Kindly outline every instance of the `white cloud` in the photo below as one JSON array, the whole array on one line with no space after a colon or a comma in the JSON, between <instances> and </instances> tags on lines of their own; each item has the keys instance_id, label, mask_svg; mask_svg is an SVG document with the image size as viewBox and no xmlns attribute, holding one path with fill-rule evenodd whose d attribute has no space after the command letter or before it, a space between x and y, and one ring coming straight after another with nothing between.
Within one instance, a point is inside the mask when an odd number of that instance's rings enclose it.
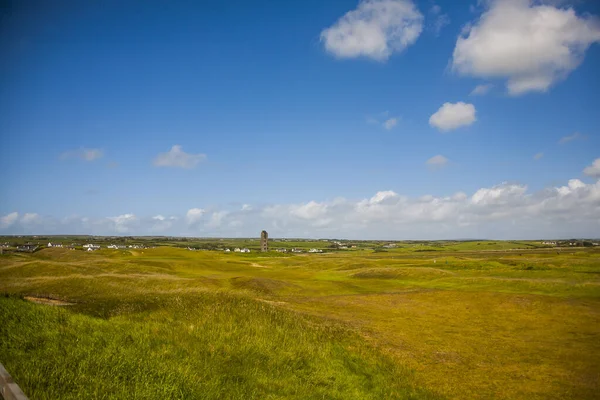
<instances>
[{"instance_id":1,"label":"white cloud","mask_svg":"<svg viewBox=\"0 0 600 400\"><path fill-rule=\"evenodd\" d=\"M450 198L453 200L458 201L462 201L468 198L467 194L463 192L457 192Z\"/></svg>"},{"instance_id":2,"label":"white cloud","mask_svg":"<svg viewBox=\"0 0 600 400\"><path fill-rule=\"evenodd\" d=\"M60 159L64 160L76 158L85 161L93 161L99 159L103 157L103 151L100 149L81 148L79 149L65 152L60 155Z\"/></svg>"},{"instance_id":3,"label":"white cloud","mask_svg":"<svg viewBox=\"0 0 600 400\"><path fill-rule=\"evenodd\" d=\"M572 193L577 190L586 187L586 184L581 181L577 179L572 179L568 181L568 185L566 186L559 187L558 186L557 191L560 195L565 196Z\"/></svg>"},{"instance_id":4,"label":"white cloud","mask_svg":"<svg viewBox=\"0 0 600 400\"><path fill-rule=\"evenodd\" d=\"M392 128L396 126L398 121L397 118L389 118L391 119L387 119L383 124L383 127L387 130L391 130Z\"/></svg>"},{"instance_id":5,"label":"white cloud","mask_svg":"<svg viewBox=\"0 0 600 400\"><path fill-rule=\"evenodd\" d=\"M472 90L470 94L471 96L484 95L488 93L493 87L495 85L491 84L482 84L478 85Z\"/></svg>"},{"instance_id":6,"label":"white cloud","mask_svg":"<svg viewBox=\"0 0 600 400\"><path fill-rule=\"evenodd\" d=\"M452 103L447 102L442 105L439 110L430 117L429 122L430 125L437 128L442 131L447 131L456 129L462 126L467 126L476 121L476 111L474 105L462 102Z\"/></svg>"},{"instance_id":7,"label":"white cloud","mask_svg":"<svg viewBox=\"0 0 600 400\"><path fill-rule=\"evenodd\" d=\"M460 74L478 77L507 79L507 89L510 94L517 95L532 91L545 92L556 82L567 77L583 60L586 51L591 44L600 41L600 26L595 18L590 16L577 16L573 8L561 8L531 0L493 0L484 3L489 6L476 23L467 25L457 40L452 59L452 69Z\"/></svg>"},{"instance_id":8,"label":"white cloud","mask_svg":"<svg viewBox=\"0 0 600 400\"><path fill-rule=\"evenodd\" d=\"M16 222L17 222L19 216L18 212L12 212L0 218L0 229L4 229L9 227L12 225Z\"/></svg>"},{"instance_id":9,"label":"white cloud","mask_svg":"<svg viewBox=\"0 0 600 400\"><path fill-rule=\"evenodd\" d=\"M565 136L560 139L558 143L562 145L563 144L565 144L569 142L585 138L583 135L578 132L575 132L575 133Z\"/></svg>"},{"instance_id":10,"label":"white cloud","mask_svg":"<svg viewBox=\"0 0 600 400\"><path fill-rule=\"evenodd\" d=\"M311 201L304 204L280 205L267 206L262 211L260 215L265 220L277 221L273 224L278 229L285 228L290 225L300 225L305 224L311 228L324 227L334 221L327 216L329 208L333 205L322 202Z\"/></svg>"},{"instance_id":11,"label":"white cloud","mask_svg":"<svg viewBox=\"0 0 600 400\"><path fill-rule=\"evenodd\" d=\"M442 8L438 5L433 5L430 9L430 15L433 20L430 24L430 28L435 36L439 36L442 29L450 23L450 17L446 14L442 14Z\"/></svg>"},{"instance_id":12,"label":"white cloud","mask_svg":"<svg viewBox=\"0 0 600 400\"><path fill-rule=\"evenodd\" d=\"M224 211L217 211L212 213L210 220L206 223L206 226L210 228L216 228L220 227L225 217L227 216L228 212Z\"/></svg>"},{"instance_id":13,"label":"white cloud","mask_svg":"<svg viewBox=\"0 0 600 400\"><path fill-rule=\"evenodd\" d=\"M318 218L326 214L327 210L327 205L313 201L309 202L299 206L291 206L290 213L298 218L310 220Z\"/></svg>"},{"instance_id":14,"label":"white cloud","mask_svg":"<svg viewBox=\"0 0 600 400\"><path fill-rule=\"evenodd\" d=\"M108 217L107 219L112 222L114 230L119 233L128 233L134 226L138 221L136 216L132 213L128 213L114 217Z\"/></svg>"},{"instance_id":15,"label":"white cloud","mask_svg":"<svg viewBox=\"0 0 600 400\"><path fill-rule=\"evenodd\" d=\"M21 219L21 222L25 224L32 224L40 221L40 216L36 213L25 213Z\"/></svg>"},{"instance_id":16,"label":"white cloud","mask_svg":"<svg viewBox=\"0 0 600 400\"><path fill-rule=\"evenodd\" d=\"M543 159L544 154L545 153L541 152L536 154L533 156L534 161L535 159L536 161L541 159L542 157Z\"/></svg>"},{"instance_id":17,"label":"white cloud","mask_svg":"<svg viewBox=\"0 0 600 400\"><path fill-rule=\"evenodd\" d=\"M337 57L346 58L367 57L379 61L385 61L394 53L400 52L415 42L421 33L423 17L411 0L362 0L356 9L348 12L332 26L322 31L320 37L327 51Z\"/></svg>"},{"instance_id":18,"label":"white cloud","mask_svg":"<svg viewBox=\"0 0 600 400\"><path fill-rule=\"evenodd\" d=\"M378 192L372 197L368 200L369 205L370 204L380 204L385 202L391 199L395 199L398 198L398 194L393 191L389 190L387 191L382 191Z\"/></svg>"},{"instance_id":19,"label":"white cloud","mask_svg":"<svg viewBox=\"0 0 600 400\"><path fill-rule=\"evenodd\" d=\"M154 159L154 165L158 167L174 167L188 169L194 168L198 163L206 159L206 154L193 154L184 152L181 145L173 145L169 152L161 153Z\"/></svg>"},{"instance_id":20,"label":"white cloud","mask_svg":"<svg viewBox=\"0 0 600 400\"><path fill-rule=\"evenodd\" d=\"M598 158L593 161L592 165L589 166L585 168L583 172L587 175L596 178L600 178L600 158Z\"/></svg>"},{"instance_id":21,"label":"white cloud","mask_svg":"<svg viewBox=\"0 0 600 400\"><path fill-rule=\"evenodd\" d=\"M367 116L367 123L377 125L387 130L390 130L396 127L401 118L396 116L390 116L390 112L386 111L373 116Z\"/></svg>"},{"instance_id":22,"label":"white cloud","mask_svg":"<svg viewBox=\"0 0 600 400\"><path fill-rule=\"evenodd\" d=\"M151 218L151 220L146 224L145 221L141 221L141 224L146 225L148 225L148 233L157 234L163 233L171 229L174 223L177 219L176 217L172 216L168 218L160 214Z\"/></svg>"},{"instance_id":23,"label":"white cloud","mask_svg":"<svg viewBox=\"0 0 600 400\"><path fill-rule=\"evenodd\" d=\"M527 189L527 186L521 185L502 183L501 185L498 185L491 188L482 188L475 192L471 198L471 203L477 205L509 205L512 199L520 199Z\"/></svg>"},{"instance_id":24,"label":"white cloud","mask_svg":"<svg viewBox=\"0 0 600 400\"><path fill-rule=\"evenodd\" d=\"M386 211L389 207L395 206L405 201L405 199L393 191L390 190L377 192L373 197L359 201L354 204L347 204L350 208L346 217L351 226L368 224L374 221L385 221L389 216ZM343 208L345 203L338 204L338 208Z\"/></svg>"},{"instance_id":25,"label":"white cloud","mask_svg":"<svg viewBox=\"0 0 600 400\"><path fill-rule=\"evenodd\" d=\"M244 211L250 211L252 210L252 206L248 204L243 204L241 210Z\"/></svg>"},{"instance_id":26,"label":"white cloud","mask_svg":"<svg viewBox=\"0 0 600 400\"><path fill-rule=\"evenodd\" d=\"M5 234L78 234L111 235L119 234L136 235L154 234L188 236L257 237L262 229L268 230L271 237L330 237L364 239L426 239L479 238L516 239L590 237L598 235L600 224L600 180L589 184L572 178L566 184L533 192L525 184L507 183L480 188L470 194L459 192L442 195L404 196L392 190L380 191L369 197L354 199L337 198L325 201L312 201L296 204L276 204L254 208L256 213L239 210L214 209L209 213L202 209L191 209L181 218L138 217L131 213L109 218L89 218L76 216L60 219L41 216L23 218L9 214L0 219ZM600 159L596 159L584 172L596 178L600 178ZM26 222L35 219L35 224Z\"/></svg>"},{"instance_id":27,"label":"white cloud","mask_svg":"<svg viewBox=\"0 0 600 400\"><path fill-rule=\"evenodd\" d=\"M189 225L192 225L198 223L202 218L202 216L207 212L203 209L197 208L192 208L187 211L186 216L186 220Z\"/></svg>"},{"instance_id":28,"label":"white cloud","mask_svg":"<svg viewBox=\"0 0 600 400\"><path fill-rule=\"evenodd\" d=\"M426 161L426 164L432 168L436 169L441 168L447 165L449 161L447 158L442 155L437 155L432 157Z\"/></svg>"}]
</instances>

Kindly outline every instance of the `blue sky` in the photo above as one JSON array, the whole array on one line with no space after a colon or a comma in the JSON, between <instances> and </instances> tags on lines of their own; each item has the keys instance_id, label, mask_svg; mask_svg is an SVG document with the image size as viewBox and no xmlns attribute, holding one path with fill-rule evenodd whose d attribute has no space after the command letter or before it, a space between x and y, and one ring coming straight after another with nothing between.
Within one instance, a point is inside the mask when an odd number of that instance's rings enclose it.
<instances>
[{"instance_id":1,"label":"blue sky","mask_svg":"<svg viewBox=\"0 0 600 400\"><path fill-rule=\"evenodd\" d=\"M372 0L366 1L240 2L143 2L16 1L2 10L0 81L0 166L4 172L0 203L0 233L164 234L198 236L248 236L267 228L272 236L426 239L466 237L518 238L600 236L600 115L597 110L600 99L600 8L598 2L499 0L463 2L448 1Z\"/></svg>"}]
</instances>

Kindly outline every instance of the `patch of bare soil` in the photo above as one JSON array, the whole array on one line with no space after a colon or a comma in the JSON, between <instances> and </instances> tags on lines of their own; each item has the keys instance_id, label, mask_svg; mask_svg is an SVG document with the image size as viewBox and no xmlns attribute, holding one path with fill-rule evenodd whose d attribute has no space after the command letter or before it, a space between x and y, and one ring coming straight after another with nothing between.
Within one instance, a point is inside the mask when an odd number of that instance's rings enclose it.
<instances>
[{"instance_id":1,"label":"patch of bare soil","mask_svg":"<svg viewBox=\"0 0 600 400\"><path fill-rule=\"evenodd\" d=\"M284 305L289 303L282 301L274 301L263 299L256 299L259 301L273 305Z\"/></svg>"},{"instance_id":2,"label":"patch of bare soil","mask_svg":"<svg viewBox=\"0 0 600 400\"><path fill-rule=\"evenodd\" d=\"M272 268L269 266L267 266L253 262L249 264L252 266L258 268Z\"/></svg>"},{"instance_id":3,"label":"patch of bare soil","mask_svg":"<svg viewBox=\"0 0 600 400\"><path fill-rule=\"evenodd\" d=\"M24 299L35 303L56 306L66 306L73 305L76 303L72 303L55 299L38 297L30 296L25 296Z\"/></svg>"}]
</instances>

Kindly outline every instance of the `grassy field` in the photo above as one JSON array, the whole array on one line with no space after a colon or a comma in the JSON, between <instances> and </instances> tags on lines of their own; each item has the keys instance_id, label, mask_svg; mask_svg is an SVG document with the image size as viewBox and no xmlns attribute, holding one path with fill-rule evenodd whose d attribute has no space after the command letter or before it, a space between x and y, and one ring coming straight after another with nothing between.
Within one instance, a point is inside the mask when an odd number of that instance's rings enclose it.
<instances>
[{"instance_id":1,"label":"grassy field","mask_svg":"<svg viewBox=\"0 0 600 400\"><path fill-rule=\"evenodd\" d=\"M532 242L436 242L401 244L385 251L373 244L362 244L353 250L316 254L226 254L215 251L192 251L171 247L137 250L102 250L90 253L64 249L45 249L32 254L0 255L0 323L0 360L31 399L134 398L146 399L189 398L406 399L600 399L600 251L593 249L546 249ZM70 305L52 306L22 299L28 297L59 299ZM299 242L295 247L317 247L316 242Z\"/></svg>"}]
</instances>

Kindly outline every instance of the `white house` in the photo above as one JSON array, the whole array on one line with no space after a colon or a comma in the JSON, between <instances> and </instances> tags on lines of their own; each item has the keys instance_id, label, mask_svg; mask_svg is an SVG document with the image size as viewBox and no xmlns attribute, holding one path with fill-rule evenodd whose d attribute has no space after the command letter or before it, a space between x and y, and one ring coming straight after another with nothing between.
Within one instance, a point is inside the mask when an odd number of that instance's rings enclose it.
<instances>
[{"instance_id":1,"label":"white house","mask_svg":"<svg viewBox=\"0 0 600 400\"><path fill-rule=\"evenodd\" d=\"M127 247L128 246L122 245L118 245L112 244L107 246L108 249L126 249Z\"/></svg>"},{"instance_id":2,"label":"white house","mask_svg":"<svg viewBox=\"0 0 600 400\"><path fill-rule=\"evenodd\" d=\"M95 250L100 249L100 245L90 244L87 244L83 245L83 248L87 248L88 250L90 249Z\"/></svg>"},{"instance_id":3,"label":"white house","mask_svg":"<svg viewBox=\"0 0 600 400\"><path fill-rule=\"evenodd\" d=\"M47 246L48 247L55 247L62 248L64 244L54 243L49 242Z\"/></svg>"},{"instance_id":4,"label":"white house","mask_svg":"<svg viewBox=\"0 0 600 400\"><path fill-rule=\"evenodd\" d=\"M240 250L240 252L245 253L250 253L250 250L248 248L244 248Z\"/></svg>"},{"instance_id":5,"label":"white house","mask_svg":"<svg viewBox=\"0 0 600 400\"><path fill-rule=\"evenodd\" d=\"M312 253L321 253L322 251L322 250L314 248L312 248L307 252Z\"/></svg>"},{"instance_id":6,"label":"white house","mask_svg":"<svg viewBox=\"0 0 600 400\"><path fill-rule=\"evenodd\" d=\"M240 248L236 248L235 247L234 252L241 252L241 249Z\"/></svg>"},{"instance_id":7,"label":"white house","mask_svg":"<svg viewBox=\"0 0 600 400\"><path fill-rule=\"evenodd\" d=\"M227 253L231 251L229 248L227 248L223 251Z\"/></svg>"}]
</instances>

